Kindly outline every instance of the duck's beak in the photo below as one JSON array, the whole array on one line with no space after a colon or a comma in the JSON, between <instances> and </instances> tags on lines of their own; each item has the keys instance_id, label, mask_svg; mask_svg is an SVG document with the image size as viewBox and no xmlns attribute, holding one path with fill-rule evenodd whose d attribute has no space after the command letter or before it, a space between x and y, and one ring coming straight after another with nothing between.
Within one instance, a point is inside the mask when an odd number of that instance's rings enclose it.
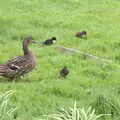
<instances>
[{"instance_id":1,"label":"duck's beak","mask_svg":"<svg viewBox=\"0 0 120 120\"><path fill-rule=\"evenodd\" d=\"M53 40L53 44L57 43L56 42L56 40Z\"/></svg>"},{"instance_id":2,"label":"duck's beak","mask_svg":"<svg viewBox=\"0 0 120 120\"><path fill-rule=\"evenodd\" d=\"M39 42L39 41L32 40L32 43L39 47L43 47L43 42Z\"/></svg>"},{"instance_id":3,"label":"duck's beak","mask_svg":"<svg viewBox=\"0 0 120 120\"><path fill-rule=\"evenodd\" d=\"M32 40L32 43L35 44L40 44L42 43L34 40Z\"/></svg>"}]
</instances>

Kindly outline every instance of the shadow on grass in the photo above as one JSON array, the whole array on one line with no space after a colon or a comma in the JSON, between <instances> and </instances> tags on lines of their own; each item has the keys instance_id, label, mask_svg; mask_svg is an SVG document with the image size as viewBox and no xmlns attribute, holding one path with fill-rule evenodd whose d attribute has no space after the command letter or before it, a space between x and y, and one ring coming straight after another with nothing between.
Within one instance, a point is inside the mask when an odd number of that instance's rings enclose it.
<instances>
[{"instance_id":1,"label":"shadow on grass","mask_svg":"<svg viewBox=\"0 0 120 120\"><path fill-rule=\"evenodd\" d=\"M22 78L16 79L12 79L1 77L0 78L0 83L14 83L12 82L17 83L21 83L19 82L24 83L22 82L28 83L35 82L39 81L39 82L43 80L44 79L39 78L38 80L32 80L29 78Z\"/></svg>"}]
</instances>

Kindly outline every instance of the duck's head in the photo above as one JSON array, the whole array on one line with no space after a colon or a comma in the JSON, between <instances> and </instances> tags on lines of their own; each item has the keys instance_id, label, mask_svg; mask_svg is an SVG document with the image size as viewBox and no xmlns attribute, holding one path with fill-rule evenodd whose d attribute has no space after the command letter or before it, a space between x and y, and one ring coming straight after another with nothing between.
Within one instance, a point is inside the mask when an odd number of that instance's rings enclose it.
<instances>
[{"instance_id":1,"label":"duck's head","mask_svg":"<svg viewBox=\"0 0 120 120\"><path fill-rule=\"evenodd\" d=\"M38 44L40 42L35 41L32 36L27 36L29 37L25 37L23 43L28 44L26 45L30 44L34 43L32 44Z\"/></svg>"},{"instance_id":2,"label":"duck's head","mask_svg":"<svg viewBox=\"0 0 120 120\"><path fill-rule=\"evenodd\" d=\"M52 43L56 43L57 40L56 37L52 37Z\"/></svg>"},{"instance_id":3,"label":"duck's head","mask_svg":"<svg viewBox=\"0 0 120 120\"><path fill-rule=\"evenodd\" d=\"M31 36L26 37L24 39L24 43L25 43L29 44L34 43L33 37Z\"/></svg>"}]
</instances>

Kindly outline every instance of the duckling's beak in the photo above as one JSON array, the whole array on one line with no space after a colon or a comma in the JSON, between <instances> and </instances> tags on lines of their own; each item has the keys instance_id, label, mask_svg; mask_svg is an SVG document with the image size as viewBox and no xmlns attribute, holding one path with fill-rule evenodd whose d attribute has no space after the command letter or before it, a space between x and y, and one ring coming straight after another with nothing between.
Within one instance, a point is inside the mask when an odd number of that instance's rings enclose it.
<instances>
[{"instance_id":1,"label":"duckling's beak","mask_svg":"<svg viewBox=\"0 0 120 120\"><path fill-rule=\"evenodd\" d=\"M57 43L56 42L56 40L53 40L53 44Z\"/></svg>"}]
</instances>

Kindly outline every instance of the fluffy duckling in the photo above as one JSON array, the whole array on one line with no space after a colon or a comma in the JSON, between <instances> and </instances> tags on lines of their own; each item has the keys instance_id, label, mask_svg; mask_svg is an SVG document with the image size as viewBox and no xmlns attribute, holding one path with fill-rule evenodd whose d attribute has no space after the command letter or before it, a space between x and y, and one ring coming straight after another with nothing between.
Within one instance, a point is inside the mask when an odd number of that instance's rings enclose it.
<instances>
[{"instance_id":1,"label":"fluffy duckling","mask_svg":"<svg viewBox=\"0 0 120 120\"><path fill-rule=\"evenodd\" d=\"M48 39L43 42L43 45L47 46L45 45L50 45L55 44L57 39L55 38L57 37L53 37L49 39Z\"/></svg>"},{"instance_id":2,"label":"fluffy duckling","mask_svg":"<svg viewBox=\"0 0 120 120\"><path fill-rule=\"evenodd\" d=\"M85 31L80 31L82 32L77 32L75 36L81 38L86 38L87 40L87 32Z\"/></svg>"},{"instance_id":3,"label":"fluffy duckling","mask_svg":"<svg viewBox=\"0 0 120 120\"><path fill-rule=\"evenodd\" d=\"M65 65L60 71L60 76L66 78L66 77L69 73L69 71L67 67Z\"/></svg>"}]
</instances>

